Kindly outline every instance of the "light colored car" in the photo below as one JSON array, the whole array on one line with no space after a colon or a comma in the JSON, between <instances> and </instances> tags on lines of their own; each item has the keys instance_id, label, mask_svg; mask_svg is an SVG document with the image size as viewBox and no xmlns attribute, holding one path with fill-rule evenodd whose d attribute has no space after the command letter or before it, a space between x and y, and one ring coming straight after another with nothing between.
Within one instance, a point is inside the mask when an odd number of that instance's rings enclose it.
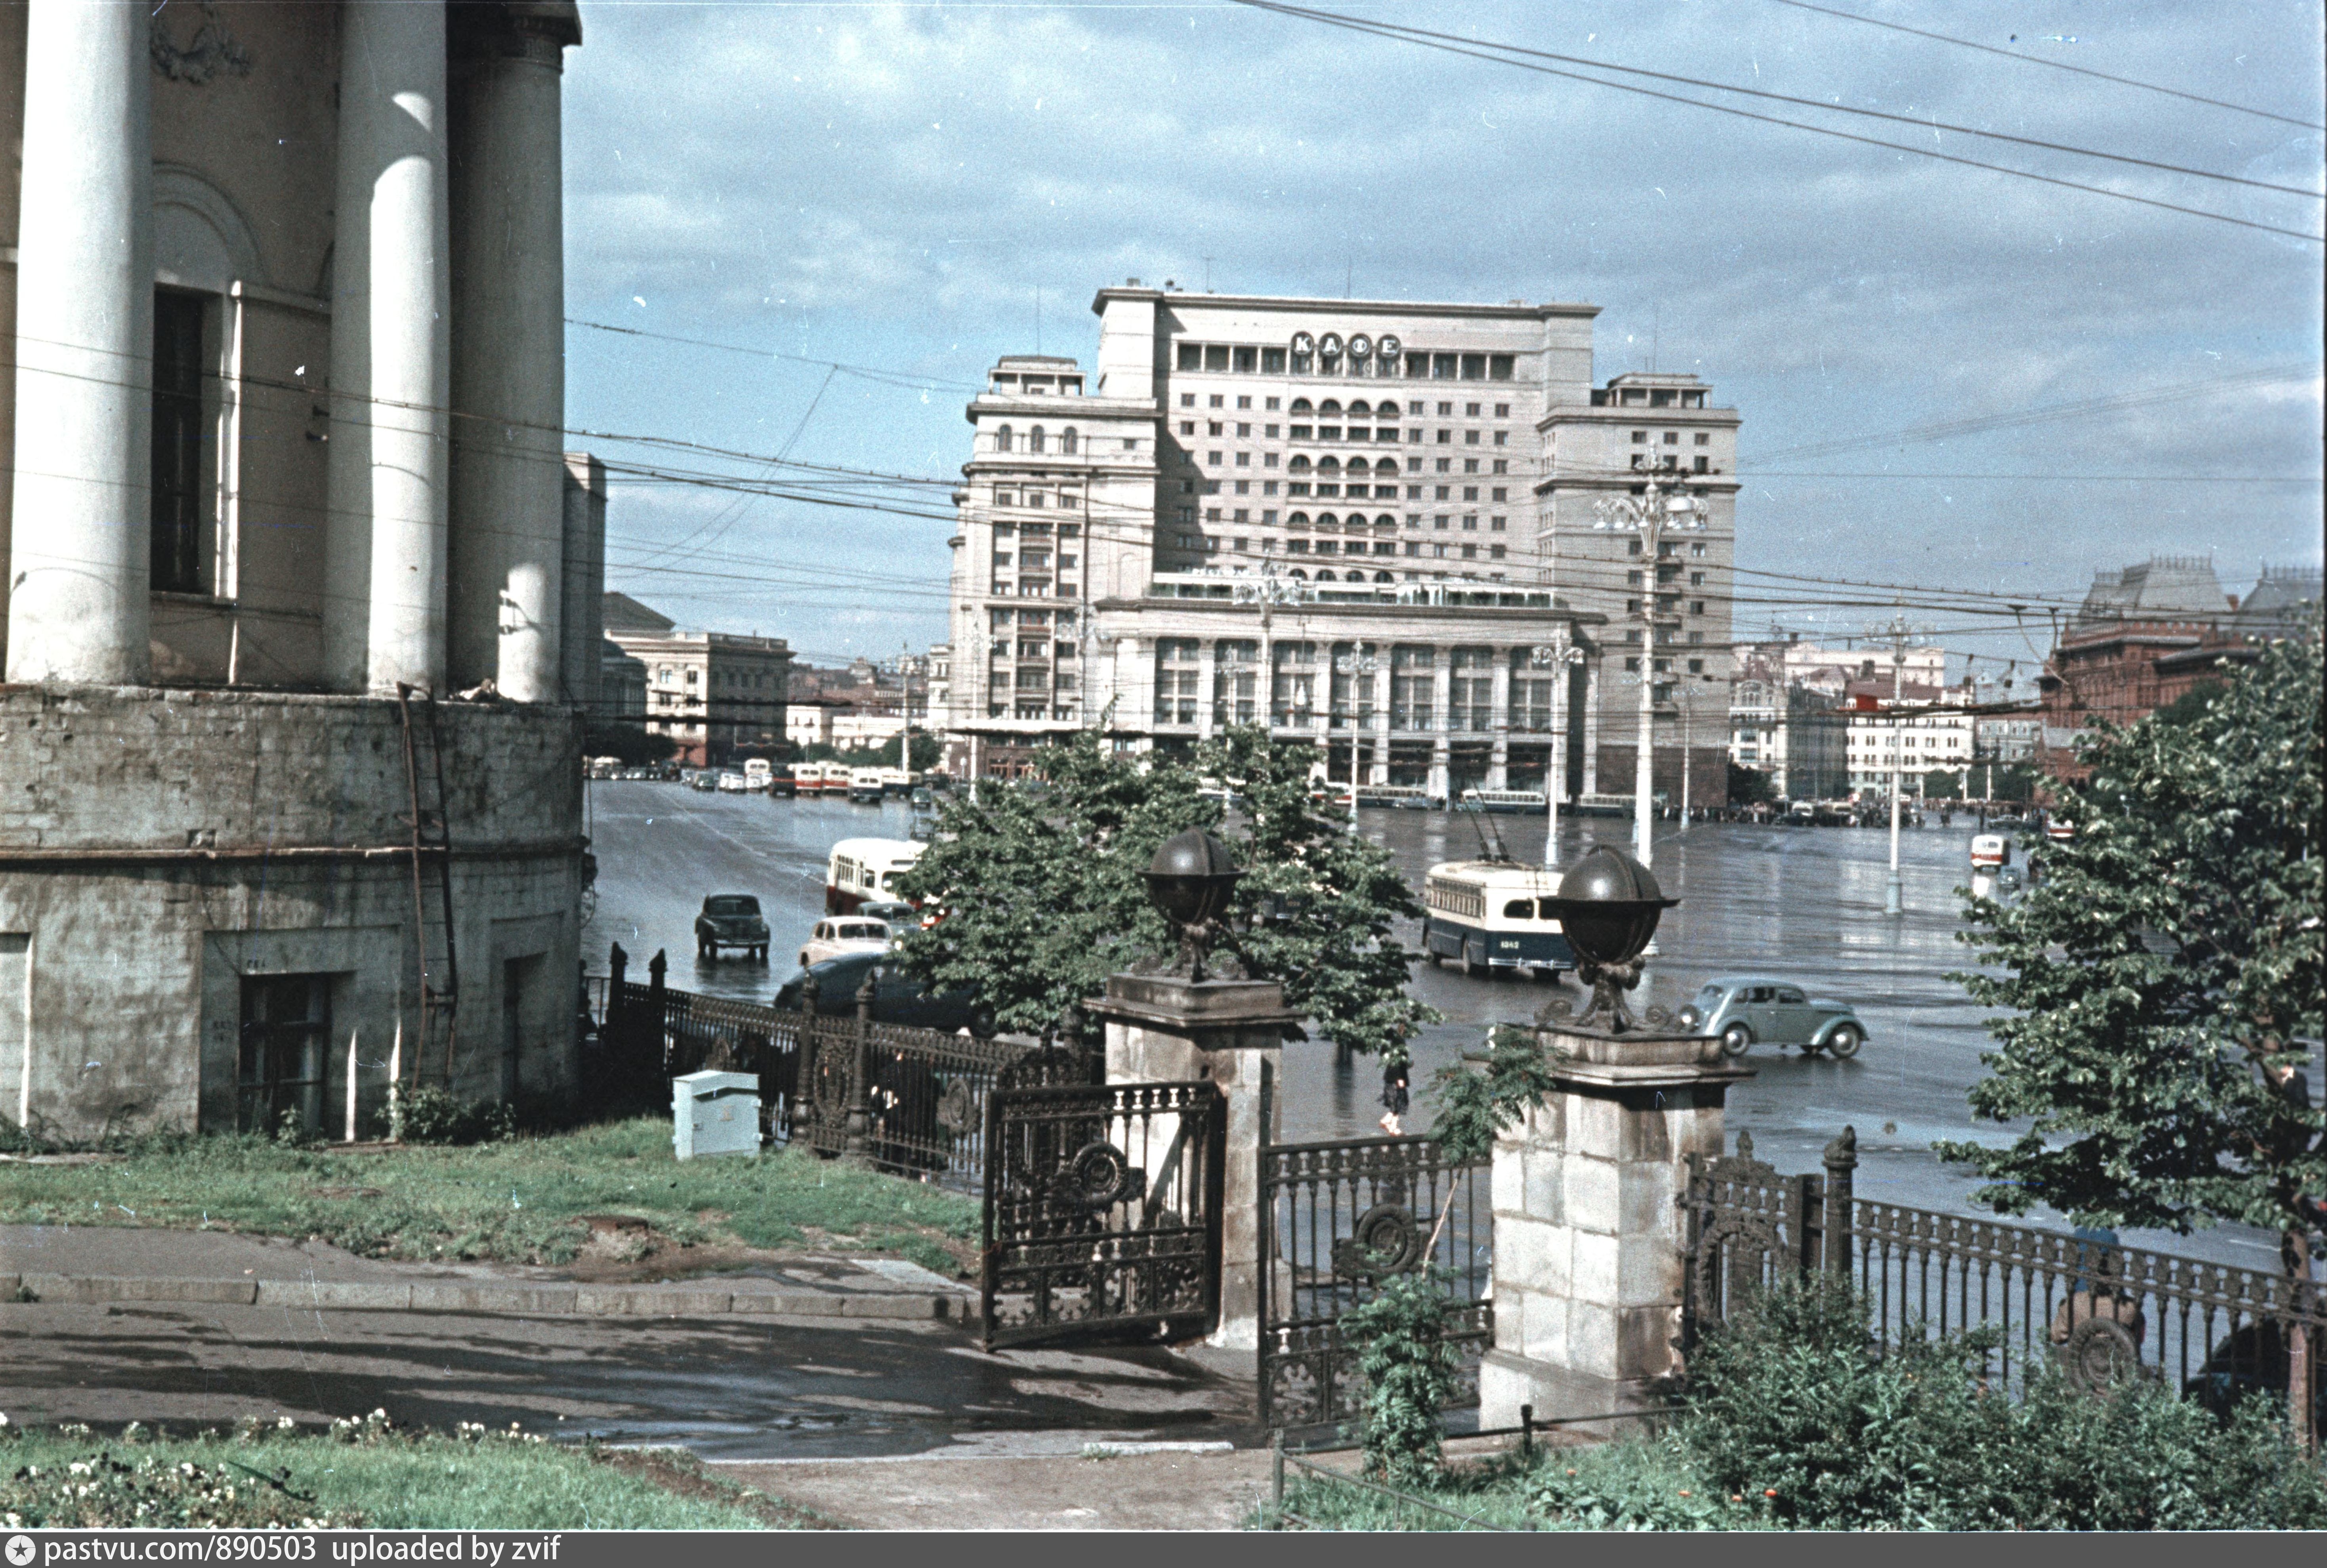
<instances>
[{"instance_id":1,"label":"light colored car","mask_svg":"<svg viewBox=\"0 0 2327 1568\"><path fill-rule=\"evenodd\" d=\"M1768 975L1718 977L1706 982L1694 1000L1679 1011L1681 1024L1700 1033L1719 1036L1724 1054L1734 1058L1744 1055L1755 1043L1798 1046L1808 1055L1826 1050L1840 1059L1855 1056L1868 1037L1865 1027L1847 1003L1809 996L1801 986Z\"/></svg>"},{"instance_id":2,"label":"light colored car","mask_svg":"<svg viewBox=\"0 0 2327 1568\"><path fill-rule=\"evenodd\" d=\"M737 772L722 771L716 776L715 788L718 792L748 792L752 787L746 776Z\"/></svg>"},{"instance_id":3,"label":"light colored car","mask_svg":"<svg viewBox=\"0 0 2327 1568\"><path fill-rule=\"evenodd\" d=\"M887 921L858 916L843 916L818 920L799 956L802 969L846 954L867 952L885 953L891 949L892 934Z\"/></svg>"}]
</instances>

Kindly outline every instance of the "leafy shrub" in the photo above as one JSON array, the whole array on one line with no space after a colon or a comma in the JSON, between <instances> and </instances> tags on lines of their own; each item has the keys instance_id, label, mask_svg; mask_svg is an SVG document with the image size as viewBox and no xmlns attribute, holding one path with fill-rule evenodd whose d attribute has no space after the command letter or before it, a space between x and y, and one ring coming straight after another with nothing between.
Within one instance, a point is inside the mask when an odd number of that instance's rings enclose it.
<instances>
[{"instance_id":1,"label":"leafy shrub","mask_svg":"<svg viewBox=\"0 0 2327 1568\"><path fill-rule=\"evenodd\" d=\"M1520 1489L1534 1517L1557 1526L1593 1530L1725 1530L1752 1527L1760 1519L1710 1479L1703 1461L1671 1433L1581 1450L1553 1450L1524 1474Z\"/></svg>"},{"instance_id":2,"label":"leafy shrub","mask_svg":"<svg viewBox=\"0 0 2327 1568\"><path fill-rule=\"evenodd\" d=\"M1865 1303L1843 1283L1817 1278L1769 1290L1696 1351L1689 1368L1688 1413L1675 1435L1716 1489L1777 1524L1799 1528L2077 1529L2297 1528L2327 1526L2327 1480L2295 1448L2265 1400L2248 1400L2224 1423L2154 1380L2137 1377L2096 1395L2043 1367L2016 1400L1983 1378L1993 1331L1902 1336L1903 1342L1877 1347Z\"/></svg>"},{"instance_id":3,"label":"leafy shrub","mask_svg":"<svg viewBox=\"0 0 2327 1568\"><path fill-rule=\"evenodd\" d=\"M1361 1345L1360 1366L1367 1389L1360 1434L1368 1470L1396 1486L1425 1487L1439 1475L1442 1449L1441 1412L1455 1390L1457 1361L1442 1331L1446 1301L1436 1281L1426 1271L1388 1277L1375 1297L1341 1318L1343 1334Z\"/></svg>"},{"instance_id":4,"label":"leafy shrub","mask_svg":"<svg viewBox=\"0 0 2327 1568\"><path fill-rule=\"evenodd\" d=\"M504 1140L514 1135L517 1130L516 1117L507 1106L487 1102L465 1104L440 1087L425 1086L405 1091L400 1097L400 1136L407 1143L463 1144Z\"/></svg>"}]
</instances>

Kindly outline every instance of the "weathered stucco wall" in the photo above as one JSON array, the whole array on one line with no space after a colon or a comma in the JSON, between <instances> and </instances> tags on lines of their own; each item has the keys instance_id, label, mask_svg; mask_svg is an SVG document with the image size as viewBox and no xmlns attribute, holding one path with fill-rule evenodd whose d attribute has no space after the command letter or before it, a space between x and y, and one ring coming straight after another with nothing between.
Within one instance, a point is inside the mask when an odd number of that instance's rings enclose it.
<instances>
[{"instance_id":1,"label":"weathered stucco wall","mask_svg":"<svg viewBox=\"0 0 2327 1568\"><path fill-rule=\"evenodd\" d=\"M0 1115L82 1138L110 1125L234 1127L246 977L317 975L329 992L323 1129L341 1133L350 1046L366 1128L384 1104L389 1051L401 1026L411 1071L420 1025L403 730L393 700L229 691L0 687ZM551 707L450 703L439 705L460 985L452 1085L466 1099L571 1091L582 861L579 717ZM423 1082L445 1081L441 1039L419 1065ZM433 924L440 895L433 870L422 882Z\"/></svg>"}]
</instances>

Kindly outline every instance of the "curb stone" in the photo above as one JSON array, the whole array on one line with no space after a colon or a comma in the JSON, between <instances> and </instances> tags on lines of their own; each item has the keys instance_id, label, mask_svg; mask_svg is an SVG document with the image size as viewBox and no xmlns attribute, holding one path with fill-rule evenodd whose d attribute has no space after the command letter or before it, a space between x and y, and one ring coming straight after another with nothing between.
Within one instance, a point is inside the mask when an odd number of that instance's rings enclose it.
<instances>
[{"instance_id":1,"label":"curb stone","mask_svg":"<svg viewBox=\"0 0 2327 1568\"><path fill-rule=\"evenodd\" d=\"M117 1301L246 1305L300 1310L496 1313L529 1316L791 1316L922 1321L967 1318L968 1299L950 1293L872 1293L742 1292L680 1286L481 1285L441 1283L392 1283L293 1280L245 1281L27 1274L0 1275L0 1304L14 1303L23 1293L41 1303L93 1304Z\"/></svg>"}]
</instances>

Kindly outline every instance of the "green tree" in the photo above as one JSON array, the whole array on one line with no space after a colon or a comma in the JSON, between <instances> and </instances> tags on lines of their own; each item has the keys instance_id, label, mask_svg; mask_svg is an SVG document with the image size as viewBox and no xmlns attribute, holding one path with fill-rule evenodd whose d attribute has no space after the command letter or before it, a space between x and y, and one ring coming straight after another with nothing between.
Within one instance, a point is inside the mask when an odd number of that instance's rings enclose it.
<instances>
[{"instance_id":1,"label":"green tree","mask_svg":"<svg viewBox=\"0 0 2327 1568\"><path fill-rule=\"evenodd\" d=\"M1095 732L1082 732L1036 754L1031 780L982 783L977 802L957 798L946 806L935 838L905 882L905 893L945 908L945 919L907 937L901 960L931 985L975 988L1005 1029L1042 1032L1103 988L1106 977L1143 957L1171 951L1168 929L1149 903L1142 876L1164 838L1193 826L1220 833L1246 871L1231 910L1237 949L1254 975L1281 981L1288 1001L1333 1041L1402 1062L1414 1031L1437 1015L1405 994L1413 953L1396 941L1392 921L1422 913L1388 854L1319 810L1309 783L1314 749L1271 741L1258 728L1233 731L1184 758L1159 751L1128 755L1107 749ZM1227 779L1241 799L1233 822L1201 789L1205 777Z\"/></svg>"},{"instance_id":2,"label":"green tree","mask_svg":"<svg viewBox=\"0 0 2327 1568\"><path fill-rule=\"evenodd\" d=\"M1961 796L1961 780L1958 773L1953 770L1936 769L1926 771L1922 779L1921 795L1923 798L1952 800Z\"/></svg>"},{"instance_id":3,"label":"green tree","mask_svg":"<svg viewBox=\"0 0 2327 1568\"><path fill-rule=\"evenodd\" d=\"M1982 1057L1993 1073L1970 1091L1977 1116L2027 1125L2007 1146L1942 1143L1941 1153L1989 1179L1975 1196L2004 1214L2022 1214L2039 1201L2084 1222L2187 1231L2223 1220L2280 1232L2289 1272L2306 1283L2327 1186L2327 1120L2302 1073L2322 1028L2321 633L2315 618L2304 635L2270 647L2192 718L2090 730L2088 781L2063 787L2059 810L2075 835L2044 850L2044 878L2011 906L1972 899L1963 939L1979 949L1986 969L1951 976L1999 1013L1986 1023L2001 1048ZM2308 1388L2309 1367L2297 1335L2294 1386ZM2307 1429L2310 1400L2294 1399L2292 1419Z\"/></svg>"},{"instance_id":4,"label":"green tree","mask_svg":"<svg viewBox=\"0 0 2327 1568\"><path fill-rule=\"evenodd\" d=\"M1732 761L1727 765L1727 799L1729 804L1742 806L1774 802L1780 794L1777 784L1769 771Z\"/></svg>"}]
</instances>

